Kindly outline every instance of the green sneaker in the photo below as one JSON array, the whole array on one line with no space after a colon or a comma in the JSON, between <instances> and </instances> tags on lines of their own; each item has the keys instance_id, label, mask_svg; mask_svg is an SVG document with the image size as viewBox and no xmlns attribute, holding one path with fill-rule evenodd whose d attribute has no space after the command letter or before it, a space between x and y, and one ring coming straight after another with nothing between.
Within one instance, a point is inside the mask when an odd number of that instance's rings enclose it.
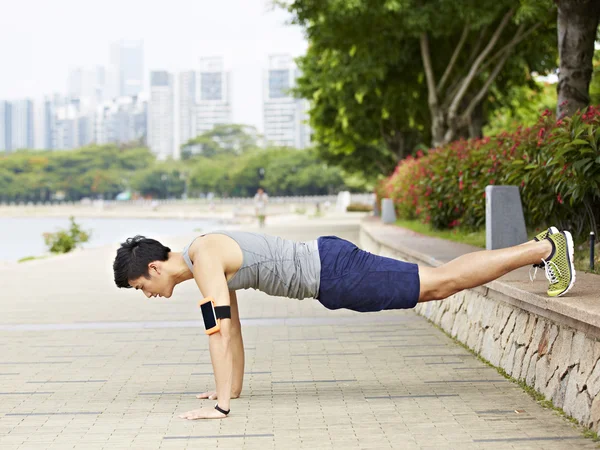
<instances>
[{"instance_id":1,"label":"green sneaker","mask_svg":"<svg viewBox=\"0 0 600 450\"><path fill-rule=\"evenodd\" d=\"M576 276L573 260L574 248L572 237L568 231L561 232L549 235L547 238L552 244L553 249L550 255L546 260L542 259L545 267L546 276L550 283L547 292L550 297L562 296L570 290L575 282Z\"/></svg>"},{"instance_id":2,"label":"green sneaker","mask_svg":"<svg viewBox=\"0 0 600 450\"><path fill-rule=\"evenodd\" d=\"M559 231L556 227L552 226L548 228L548 229L541 232L537 235L534 238L535 241L540 241L547 238L550 235L559 233ZM539 267L543 267L543 264L540 264Z\"/></svg>"},{"instance_id":3,"label":"green sneaker","mask_svg":"<svg viewBox=\"0 0 600 450\"><path fill-rule=\"evenodd\" d=\"M550 235L555 234L560 232L556 227L552 226L547 229L541 232L533 238L535 242L536 241L540 241L547 238ZM533 264L532 268L534 268L533 275L530 267L529 276L532 283L536 279L537 269L545 268L543 263L539 263L537 264Z\"/></svg>"}]
</instances>

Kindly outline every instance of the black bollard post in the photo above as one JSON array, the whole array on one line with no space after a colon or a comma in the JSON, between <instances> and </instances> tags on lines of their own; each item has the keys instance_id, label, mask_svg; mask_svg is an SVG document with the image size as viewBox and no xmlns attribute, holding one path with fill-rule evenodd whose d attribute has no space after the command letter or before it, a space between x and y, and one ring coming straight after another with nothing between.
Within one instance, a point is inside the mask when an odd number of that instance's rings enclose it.
<instances>
[{"instance_id":1,"label":"black bollard post","mask_svg":"<svg viewBox=\"0 0 600 450\"><path fill-rule=\"evenodd\" d=\"M590 270L593 271L594 269L594 262L595 256L594 258L595 240L595 234L592 230L592 232L590 232Z\"/></svg>"}]
</instances>

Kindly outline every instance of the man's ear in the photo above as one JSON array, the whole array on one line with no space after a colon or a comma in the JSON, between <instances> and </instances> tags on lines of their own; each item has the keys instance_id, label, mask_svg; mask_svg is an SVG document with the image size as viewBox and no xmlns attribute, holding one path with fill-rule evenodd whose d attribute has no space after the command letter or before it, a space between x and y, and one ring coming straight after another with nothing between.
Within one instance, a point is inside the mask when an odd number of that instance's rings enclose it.
<instances>
[{"instance_id":1,"label":"man's ear","mask_svg":"<svg viewBox=\"0 0 600 450\"><path fill-rule=\"evenodd\" d=\"M153 261L148 264L148 273L151 274L153 272L160 276L161 273L161 269L160 265L158 261Z\"/></svg>"}]
</instances>

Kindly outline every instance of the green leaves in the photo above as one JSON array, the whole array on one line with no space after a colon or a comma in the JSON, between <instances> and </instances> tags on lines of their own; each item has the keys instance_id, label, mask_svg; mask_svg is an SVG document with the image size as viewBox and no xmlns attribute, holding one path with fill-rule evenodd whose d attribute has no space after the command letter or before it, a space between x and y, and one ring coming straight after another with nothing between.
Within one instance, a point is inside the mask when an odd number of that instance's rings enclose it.
<instances>
[{"instance_id":1,"label":"green leaves","mask_svg":"<svg viewBox=\"0 0 600 450\"><path fill-rule=\"evenodd\" d=\"M516 185L520 187L526 222L532 229L553 224L573 231L576 236L583 236L593 229L597 231L600 220L600 152L591 146L600 130L600 108L591 107L578 118L568 118L556 123L551 115L544 114L533 127L491 138L457 141L421 157L404 161L399 164L394 175L379 186L377 195L393 198L399 215L408 219L416 218L437 228L451 228L459 226L469 229L477 229L485 223L485 206L484 189L489 184Z\"/></svg>"},{"instance_id":2,"label":"green leaves","mask_svg":"<svg viewBox=\"0 0 600 450\"><path fill-rule=\"evenodd\" d=\"M56 232L48 232L43 234L45 243L51 253L67 253L75 249L78 244L87 242L91 236L91 232L83 230L80 225L76 223L74 217L70 216L70 226L68 230L60 230Z\"/></svg>"}]
</instances>

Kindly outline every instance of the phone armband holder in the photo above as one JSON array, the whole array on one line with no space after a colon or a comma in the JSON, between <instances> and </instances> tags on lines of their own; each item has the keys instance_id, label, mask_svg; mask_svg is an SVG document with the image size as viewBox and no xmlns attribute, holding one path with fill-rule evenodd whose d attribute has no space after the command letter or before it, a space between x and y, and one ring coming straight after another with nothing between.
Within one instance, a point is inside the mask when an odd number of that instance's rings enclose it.
<instances>
[{"instance_id":1,"label":"phone armband holder","mask_svg":"<svg viewBox=\"0 0 600 450\"><path fill-rule=\"evenodd\" d=\"M205 334L211 335L220 331L220 323L222 319L231 319L231 306L216 306L213 297L207 297L199 302L205 326Z\"/></svg>"}]
</instances>

